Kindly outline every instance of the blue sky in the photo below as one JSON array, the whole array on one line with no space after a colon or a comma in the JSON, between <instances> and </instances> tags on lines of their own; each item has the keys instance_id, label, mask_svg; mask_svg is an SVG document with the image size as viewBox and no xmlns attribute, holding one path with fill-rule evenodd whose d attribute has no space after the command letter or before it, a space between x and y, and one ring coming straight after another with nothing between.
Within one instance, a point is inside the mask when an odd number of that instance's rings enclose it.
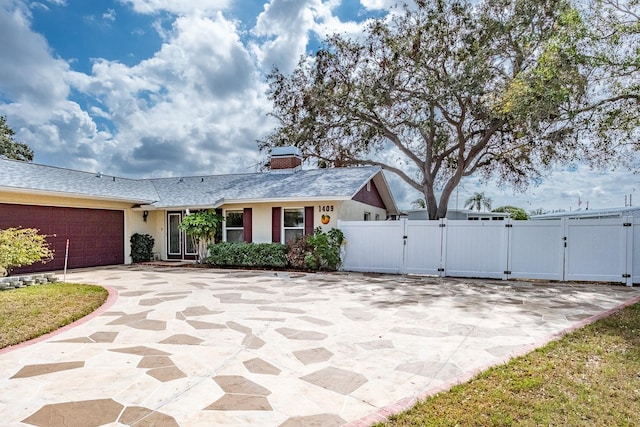
<instances>
[{"instance_id":1,"label":"blue sky","mask_svg":"<svg viewBox=\"0 0 640 427\"><path fill-rule=\"evenodd\" d=\"M301 54L313 51L324 37L335 32L358 35L371 17L384 17L394 0L44 0L36 1L0 0L0 112L16 132L16 139L34 148L36 163L131 177L150 177L253 172L266 157L258 151L256 141L276 125L266 116L270 109L264 76L274 65L285 71L292 70ZM481 190L493 199L493 206L511 204L530 209L577 209L578 198L593 208L623 206L625 194L634 193L638 177L627 171L591 171L583 165L573 164L558 169L524 194L473 178L464 181L449 207L461 207L470 195ZM410 202L420 195L391 174L387 176L401 208L410 208Z\"/></svg>"}]
</instances>

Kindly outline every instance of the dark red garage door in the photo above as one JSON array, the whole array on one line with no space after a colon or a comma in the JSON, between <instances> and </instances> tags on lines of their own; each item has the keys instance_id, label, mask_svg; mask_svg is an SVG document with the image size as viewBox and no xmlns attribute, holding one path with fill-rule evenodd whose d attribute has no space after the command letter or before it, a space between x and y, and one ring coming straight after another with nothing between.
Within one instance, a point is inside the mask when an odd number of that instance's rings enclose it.
<instances>
[{"instance_id":1,"label":"dark red garage door","mask_svg":"<svg viewBox=\"0 0 640 427\"><path fill-rule=\"evenodd\" d=\"M5 229L11 227L34 228L39 229L41 234L46 234L51 248L55 251L54 260L44 265L40 263L14 270L13 274L49 270L60 270L64 268L65 244L69 238L69 247L68 268L76 268L120 264L124 264L124 212L116 210L70 208L24 205L0 204L0 229Z\"/></svg>"}]
</instances>

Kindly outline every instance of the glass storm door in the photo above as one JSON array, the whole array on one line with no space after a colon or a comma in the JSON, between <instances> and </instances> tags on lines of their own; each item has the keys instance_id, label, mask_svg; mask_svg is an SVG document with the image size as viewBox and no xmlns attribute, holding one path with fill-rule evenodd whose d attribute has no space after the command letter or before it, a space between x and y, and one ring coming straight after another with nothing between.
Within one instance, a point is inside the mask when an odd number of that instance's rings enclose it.
<instances>
[{"instance_id":1,"label":"glass storm door","mask_svg":"<svg viewBox=\"0 0 640 427\"><path fill-rule=\"evenodd\" d=\"M169 259L195 259L197 252L197 246L193 240L193 239L186 235L179 227L185 214L182 212L168 212L167 217L167 228L168 232L167 241L167 255Z\"/></svg>"}]
</instances>

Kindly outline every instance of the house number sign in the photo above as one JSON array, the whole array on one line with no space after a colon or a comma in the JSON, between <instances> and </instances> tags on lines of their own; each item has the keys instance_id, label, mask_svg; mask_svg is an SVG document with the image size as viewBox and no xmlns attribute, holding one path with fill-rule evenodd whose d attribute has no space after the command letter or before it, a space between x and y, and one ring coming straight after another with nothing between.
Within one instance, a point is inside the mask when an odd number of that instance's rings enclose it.
<instances>
[{"instance_id":1,"label":"house number sign","mask_svg":"<svg viewBox=\"0 0 640 427\"><path fill-rule=\"evenodd\" d=\"M322 212L320 213L327 212L333 212L334 210L334 205L320 205L322 206L318 206L318 212Z\"/></svg>"}]
</instances>

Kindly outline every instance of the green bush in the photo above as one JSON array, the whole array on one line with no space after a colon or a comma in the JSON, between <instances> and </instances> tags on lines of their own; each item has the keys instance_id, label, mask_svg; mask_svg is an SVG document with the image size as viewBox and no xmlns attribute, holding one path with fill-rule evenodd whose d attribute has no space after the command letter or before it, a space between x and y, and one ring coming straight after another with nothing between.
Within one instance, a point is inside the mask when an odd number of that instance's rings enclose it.
<instances>
[{"instance_id":1,"label":"green bush","mask_svg":"<svg viewBox=\"0 0 640 427\"><path fill-rule=\"evenodd\" d=\"M204 263L214 266L238 267L283 268L287 266L287 246L279 243L234 243L225 242L209 245L209 256L205 259Z\"/></svg>"},{"instance_id":2,"label":"green bush","mask_svg":"<svg viewBox=\"0 0 640 427\"><path fill-rule=\"evenodd\" d=\"M14 268L29 265L39 261L45 263L53 259L54 252L49 248L45 235L39 235L39 230L31 228L9 228L0 231L0 276L4 276Z\"/></svg>"},{"instance_id":3,"label":"green bush","mask_svg":"<svg viewBox=\"0 0 640 427\"><path fill-rule=\"evenodd\" d=\"M130 237L131 249L131 257L133 263L147 262L152 260L153 254L154 238L147 234L143 234L135 233Z\"/></svg>"},{"instance_id":4,"label":"green bush","mask_svg":"<svg viewBox=\"0 0 640 427\"><path fill-rule=\"evenodd\" d=\"M300 237L289 244L289 251L287 255L290 267L317 270L337 270L341 264L340 255L340 247L344 239L344 235L339 229L333 228L325 234L319 226L312 235L304 236Z\"/></svg>"}]
</instances>

